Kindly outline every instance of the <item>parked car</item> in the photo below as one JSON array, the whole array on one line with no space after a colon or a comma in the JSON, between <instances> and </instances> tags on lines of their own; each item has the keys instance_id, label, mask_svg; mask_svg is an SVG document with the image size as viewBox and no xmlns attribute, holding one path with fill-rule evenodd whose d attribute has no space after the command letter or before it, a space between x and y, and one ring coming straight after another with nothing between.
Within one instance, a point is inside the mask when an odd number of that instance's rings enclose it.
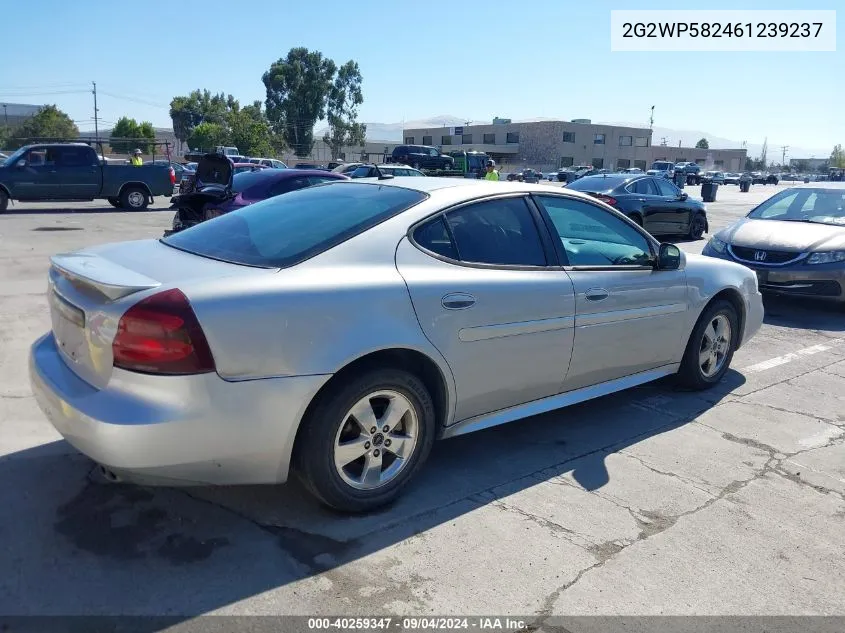
<instances>
[{"instance_id":1,"label":"parked car","mask_svg":"<svg viewBox=\"0 0 845 633\"><path fill-rule=\"evenodd\" d=\"M34 398L59 433L116 479L149 483L276 484L295 472L324 504L343 511L367 511L393 501L422 468L434 441L509 422L672 375L687 388L708 389L721 382L734 355L760 328L764 309L751 271L740 265L685 253L672 244L661 244L611 207L578 192L536 185L514 184L506 197L486 183L464 178L398 178L387 181L333 182L270 198L168 237L103 245L52 257L48 276L53 329L33 343L30 353L30 376Z\"/></svg>"},{"instance_id":2,"label":"parked car","mask_svg":"<svg viewBox=\"0 0 845 633\"><path fill-rule=\"evenodd\" d=\"M171 195L176 181L174 171L170 166L150 165L133 166L106 163L100 159L92 147L83 143L29 144L12 153L0 166L0 213L6 210L9 200L30 201L86 201L105 198L113 207L129 210L144 210L152 201L154 196Z\"/></svg>"},{"instance_id":3,"label":"parked car","mask_svg":"<svg viewBox=\"0 0 845 633\"><path fill-rule=\"evenodd\" d=\"M742 174L738 173L729 172L724 174L724 184L726 185L731 184L738 185L740 181Z\"/></svg>"},{"instance_id":4,"label":"parked car","mask_svg":"<svg viewBox=\"0 0 845 633\"><path fill-rule=\"evenodd\" d=\"M724 173L719 171L706 171L701 174L701 183L712 183L721 185L725 184L725 180Z\"/></svg>"},{"instance_id":5,"label":"parked car","mask_svg":"<svg viewBox=\"0 0 845 633\"><path fill-rule=\"evenodd\" d=\"M704 248L703 255L741 263L756 272L760 289L764 292L797 297L811 297L845 304L845 183L826 182L817 184L799 184L780 191L753 209L742 219L716 233Z\"/></svg>"},{"instance_id":6,"label":"parked car","mask_svg":"<svg viewBox=\"0 0 845 633\"><path fill-rule=\"evenodd\" d=\"M538 183L541 179L541 174L533 169L528 168L515 172L510 173L506 176L508 181L514 181L530 183Z\"/></svg>"},{"instance_id":7,"label":"parked car","mask_svg":"<svg viewBox=\"0 0 845 633\"><path fill-rule=\"evenodd\" d=\"M686 180L686 184L692 186L701 184L701 166L694 162L681 162L674 165L675 173L681 172L685 174Z\"/></svg>"},{"instance_id":8,"label":"parked car","mask_svg":"<svg viewBox=\"0 0 845 633\"><path fill-rule=\"evenodd\" d=\"M197 171L195 189L175 196L170 200L175 211L171 229L165 235L175 233L200 223L271 197L313 185L334 180L347 180L346 176L318 170L282 170L247 164L242 171L224 156L217 154L208 154L201 161Z\"/></svg>"},{"instance_id":9,"label":"parked car","mask_svg":"<svg viewBox=\"0 0 845 633\"><path fill-rule=\"evenodd\" d=\"M286 169L287 165L282 161L277 159L265 158L250 158L248 162L261 165L267 167L277 169Z\"/></svg>"},{"instance_id":10,"label":"parked car","mask_svg":"<svg viewBox=\"0 0 845 633\"><path fill-rule=\"evenodd\" d=\"M388 175L396 177L401 176L426 177L421 171L404 165L393 165L389 164L371 165L361 164L349 175L353 179L378 177L380 173L384 175Z\"/></svg>"},{"instance_id":11,"label":"parked car","mask_svg":"<svg viewBox=\"0 0 845 633\"><path fill-rule=\"evenodd\" d=\"M553 172L548 172L544 174L544 179L548 181L557 181L557 177L558 173L557 171Z\"/></svg>"},{"instance_id":12,"label":"parked car","mask_svg":"<svg viewBox=\"0 0 845 633\"><path fill-rule=\"evenodd\" d=\"M705 206L702 202L692 199L670 181L658 176L622 174L587 176L564 186L568 190L572 190L586 193L617 209L653 235L684 235L691 239L700 239L709 229Z\"/></svg>"},{"instance_id":13,"label":"parked car","mask_svg":"<svg viewBox=\"0 0 845 633\"><path fill-rule=\"evenodd\" d=\"M328 171L326 165L320 163L312 162L299 162L294 165L294 169L319 170Z\"/></svg>"},{"instance_id":14,"label":"parked car","mask_svg":"<svg viewBox=\"0 0 845 633\"><path fill-rule=\"evenodd\" d=\"M183 178L180 182L178 190L180 194L186 194L191 193L195 190L196 170L183 174ZM269 168L259 164L249 163L232 163L232 174L266 169ZM223 156L225 161L228 157L221 154L215 154L218 156Z\"/></svg>"},{"instance_id":15,"label":"parked car","mask_svg":"<svg viewBox=\"0 0 845 633\"><path fill-rule=\"evenodd\" d=\"M353 162L351 163L345 163L336 167L331 170L334 173L338 173L347 175L351 175L358 167L364 164L360 162Z\"/></svg>"},{"instance_id":16,"label":"parked car","mask_svg":"<svg viewBox=\"0 0 845 633\"><path fill-rule=\"evenodd\" d=\"M183 178L193 173L195 171L189 168L185 165L177 162L172 162L163 158L163 160L148 161L144 164L152 164L161 166L170 167L174 170L175 182L180 183Z\"/></svg>"},{"instance_id":17,"label":"parked car","mask_svg":"<svg viewBox=\"0 0 845 633\"><path fill-rule=\"evenodd\" d=\"M674 164L668 161L654 161L647 171L647 175L658 176L671 180L674 178Z\"/></svg>"},{"instance_id":18,"label":"parked car","mask_svg":"<svg viewBox=\"0 0 845 633\"><path fill-rule=\"evenodd\" d=\"M422 145L399 145L392 150L392 162L409 165L417 169L441 169L448 170L454 168L454 158L443 153L435 147Z\"/></svg>"}]
</instances>

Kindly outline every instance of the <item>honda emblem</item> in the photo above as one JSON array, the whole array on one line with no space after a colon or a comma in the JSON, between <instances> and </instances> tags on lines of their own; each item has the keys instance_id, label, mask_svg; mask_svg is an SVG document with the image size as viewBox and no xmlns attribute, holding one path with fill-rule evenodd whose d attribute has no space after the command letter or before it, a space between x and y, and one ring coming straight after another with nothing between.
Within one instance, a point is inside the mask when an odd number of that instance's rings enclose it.
<instances>
[{"instance_id":1,"label":"honda emblem","mask_svg":"<svg viewBox=\"0 0 845 633\"><path fill-rule=\"evenodd\" d=\"M754 257L755 261L762 262L766 260L767 256L767 252L765 251L755 251Z\"/></svg>"}]
</instances>

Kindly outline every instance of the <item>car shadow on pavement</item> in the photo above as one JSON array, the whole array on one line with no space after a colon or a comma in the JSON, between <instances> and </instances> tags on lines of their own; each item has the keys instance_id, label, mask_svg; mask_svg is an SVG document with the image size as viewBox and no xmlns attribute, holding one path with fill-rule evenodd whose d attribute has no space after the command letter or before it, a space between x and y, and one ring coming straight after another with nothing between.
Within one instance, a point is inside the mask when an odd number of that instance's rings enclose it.
<instances>
[{"instance_id":1,"label":"car shadow on pavement","mask_svg":"<svg viewBox=\"0 0 845 633\"><path fill-rule=\"evenodd\" d=\"M780 327L793 328L804 330L822 330L834 332L840 332L845 331L845 304L828 302L809 297L805 298L784 297L764 294L764 323Z\"/></svg>"},{"instance_id":2,"label":"car shadow on pavement","mask_svg":"<svg viewBox=\"0 0 845 633\"><path fill-rule=\"evenodd\" d=\"M159 206L149 207L141 211L131 211L122 209L118 209L108 205L101 207L60 207L38 208L26 207L28 208L16 208L11 205L1 214L5 216L12 216L16 215L23 216L71 214L76 215L126 214L131 215L136 213L157 212L173 212L169 204L166 206Z\"/></svg>"},{"instance_id":3,"label":"car shadow on pavement","mask_svg":"<svg viewBox=\"0 0 845 633\"><path fill-rule=\"evenodd\" d=\"M599 491L610 479L604 460L612 454L687 423L714 406L746 380L733 370L709 392L683 392L669 379L524 420L436 443L429 461L401 498L387 508L365 515L344 515L322 507L294 480L285 485L176 489L104 483L93 464L62 440L0 456L0 505L6 518L0 526L0 613L11 615L105 615L124 614L196 616L310 578L349 563L476 512L504 497L568 473L585 491ZM324 608L329 612L340 603L327 599ZM314 605L303 605L303 613L314 612ZM296 600L279 608L296 608Z\"/></svg>"}]
</instances>

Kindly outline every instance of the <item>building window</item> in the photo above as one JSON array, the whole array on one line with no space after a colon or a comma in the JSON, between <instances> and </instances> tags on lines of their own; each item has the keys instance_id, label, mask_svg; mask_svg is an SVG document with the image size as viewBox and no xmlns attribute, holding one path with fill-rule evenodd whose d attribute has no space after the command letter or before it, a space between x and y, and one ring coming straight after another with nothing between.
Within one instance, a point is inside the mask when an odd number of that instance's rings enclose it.
<instances>
[{"instance_id":1,"label":"building window","mask_svg":"<svg viewBox=\"0 0 845 633\"><path fill-rule=\"evenodd\" d=\"M592 159L592 166L597 169L599 169L603 168L604 159L602 158L596 158Z\"/></svg>"},{"instance_id":2,"label":"building window","mask_svg":"<svg viewBox=\"0 0 845 633\"><path fill-rule=\"evenodd\" d=\"M594 139L594 144L605 144L605 134L595 134Z\"/></svg>"},{"instance_id":3,"label":"building window","mask_svg":"<svg viewBox=\"0 0 845 633\"><path fill-rule=\"evenodd\" d=\"M635 146L640 147L648 147L649 145L649 137L645 137L639 136L635 138Z\"/></svg>"},{"instance_id":4,"label":"building window","mask_svg":"<svg viewBox=\"0 0 845 633\"><path fill-rule=\"evenodd\" d=\"M495 144L495 133L490 133L488 134L484 134L483 137L483 143L486 144Z\"/></svg>"},{"instance_id":5,"label":"building window","mask_svg":"<svg viewBox=\"0 0 845 633\"><path fill-rule=\"evenodd\" d=\"M680 163L687 162L687 159L684 157L680 158L679 157L676 161L676 163Z\"/></svg>"},{"instance_id":6,"label":"building window","mask_svg":"<svg viewBox=\"0 0 845 633\"><path fill-rule=\"evenodd\" d=\"M422 140L423 145L427 145L430 146L434 143L433 142L432 136L423 136L423 142Z\"/></svg>"},{"instance_id":7,"label":"building window","mask_svg":"<svg viewBox=\"0 0 845 633\"><path fill-rule=\"evenodd\" d=\"M409 137L405 137L405 144L407 144L411 145L415 144L415 137L411 136Z\"/></svg>"},{"instance_id":8,"label":"building window","mask_svg":"<svg viewBox=\"0 0 845 633\"><path fill-rule=\"evenodd\" d=\"M561 157L560 162L561 169L562 168L570 167L574 165L574 157Z\"/></svg>"},{"instance_id":9,"label":"building window","mask_svg":"<svg viewBox=\"0 0 845 633\"><path fill-rule=\"evenodd\" d=\"M463 134L462 137L462 144L472 144L473 142L472 138L472 134Z\"/></svg>"},{"instance_id":10,"label":"building window","mask_svg":"<svg viewBox=\"0 0 845 633\"><path fill-rule=\"evenodd\" d=\"M441 144L444 145L451 145L452 141L451 136L447 135L445 135L441 137Z\"/></svg>"},{"instance_id":11,"label":"building window","mask_svg":"<svg viewBox=\"0 0 845 633\"><path fill-rule=\"evenodd\" d=\"M634 167L644 171L646 170L646 161L644 160L635 160L634 163Z\"/></svg>"},{"instance_id":12,"label":"building window","mask_svg":"<svg viewBox=\"0 0 845 633\"><path fill-rule=\"evenodd\" d=\"M616 168L621 170L622 169L626 169L630 168L631 163L630 159L617 159Z\"/></svg>"},{"instance_id":13,"label":"building window","mask_svg":"<svg viewBox=\"0 0 845 633\"><path fill-rule=\"evenodd\" d=\"M715 160L714 162L714 166L719 167L723 167L724 165L724 161L722 160Z\"/></svg>"},{"instance_id":14,"label":"building window","mask_svg":"<svg viewBox=\"0 0 845 633\"><path fill-rule=\"evenodd\" d=\"M519 134L514 132L509 132L506 136L506 143L519 143Z\"/></svg>"},{"instance_id":15,"label":"building window","mask_svg":"<svg viewBox=\"0 0 845 633\"><path fill-rule=\"evenodd\" d=\"M696 159L695 162L697 165L702 166L705 164L706 160L707 159Z\"/></svg>"},{"instance_id":16,"label":"building window","mask_svg":"<svg viewBox=\"0 0 845 633\"><path fill-rule=\"evenodd\" d=\"M633 137L631 136L620 136L619 139L619 145L622 146L632 146L633 141Z\"/></svg>"},{"instance_id":17,"label":"building window","mask_svg":"<svg viewBox=\"0 0 845 633\"><path fill-rule=\"evenodd\" d=\"M575 136L574 132L563 132L563 142L566 143L574 143L575 141Z\"/></svg>"}]
</instances>

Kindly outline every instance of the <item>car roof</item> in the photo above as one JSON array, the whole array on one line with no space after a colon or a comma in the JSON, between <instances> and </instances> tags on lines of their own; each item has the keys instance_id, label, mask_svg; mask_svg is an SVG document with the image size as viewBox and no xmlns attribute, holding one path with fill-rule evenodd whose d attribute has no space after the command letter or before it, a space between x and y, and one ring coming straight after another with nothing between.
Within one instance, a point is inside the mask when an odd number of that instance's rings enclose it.
<instances>
[{"instance_id":1,"label":"car roof","mask_svg":"<svg viewBox=\"0 0 845 633\"><path fill-rule=\"evenodd\" d=\"M500 193L556 193L595 201L595 198L577 191L546 184L538 184L522 183L514 181L499 181L493 182L481 179L467 178L430 177L422 178L413 176L400 176L376 182L380 185L385 186L399 187L441 197L458 197L467 199ZM362 179L349 179L349 184L360 183Z\"/></svg>"},{"instance_id":2,"label":"car roof","mask_svg":"<svg viewBox=\"0 0 845 633\"><path fill-rule=\"evenodd\" d=\"M845 189L845 181L816 181L814 182L797 184L787 189L833 189L840 190Z\"/></svg>"}]
</instances>

